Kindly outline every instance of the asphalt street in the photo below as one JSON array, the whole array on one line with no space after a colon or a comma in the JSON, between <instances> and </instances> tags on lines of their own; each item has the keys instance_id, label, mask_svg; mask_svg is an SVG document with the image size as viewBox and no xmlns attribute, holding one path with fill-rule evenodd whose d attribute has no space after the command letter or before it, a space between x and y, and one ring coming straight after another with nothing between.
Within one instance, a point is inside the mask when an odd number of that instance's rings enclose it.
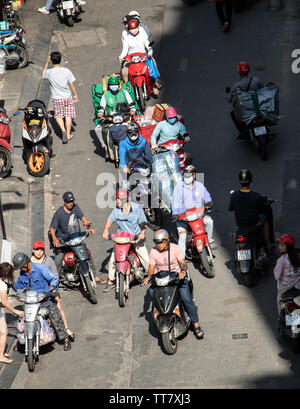
<instances>
[{"instance_id":1,"label":"asphalt street","mask_svg":"<svg viewBox=\"0 0 300 409\"><path fill-rule=\"evenodd\" d=\"M180 0L128 0L121 2L114 0L88 0L81 22L71 28L55 23L53 41L63 53L63 64L71 69L75 76L79 99L74 137L68 145L62 145L59 136L54 139L55 156L51 162L51 174L44 179L45 197L44 234L47 229L53 213L60 205L63 191L72 190L81 208L96 228L97 234L87 240L98 270L104 273L112 245L101 238L104 224L111 209L97 207L97 199L107 172L116 173L114 165L106 163L100 153L100 147L94 132L91 86L100 80L101 75L118 71L121 46L121 19L129 10L137 9L153 33L156 55L164 86L158 101L175 105L183 115L192 139L188 147L199 172L204 173L204 182L213 199L216 277L212 279L205 278L191 263L190 268L194 284L194 294L205 336L203 340L197 340L191 332L179 343L177 352L173 357L164 354L159 336L152 323L149 300L143 287L134 286L125 309L120 309L113 292L103 294L101 286L97 289L98 305L92 305L77 291L62 291L63 303L71 329L76 333L76 340L70 352L64 352L61 345L56 344L42 354L34 372L29 374L26 364L20 360L20 354L12 352L17 364L9 386L13 389L67 388L82 389L109 388L180 388L216 389L299 388L300 360L278 336L276 329L276 284L271 272L253 289L245 288L233 267L232 258L233 243L229 234L235 230L234 218L227 210L230 190L238 187L237 173L247 166L254 174L253 189L279 200L274 206L275 232L291 233L300 241L298 202L300 155L298 139L300 124L298 113L298 93L300 78L291 69L293 50L297 48L299 20L290 18L282 12L270 12L264 0L258 1L242 13L233 15L233 25L231 34L223 34L212 3L202 0L193 8L186 8ZM272 81L280 87L280 111L282 118L276 128L277 138L270 146L270 158L264 162L242 141L236 139L237 134L229 116L230 106L225 99L225 86L231 86L238 78L236 67L240 60L248 60L253 73L265 82ZM152 245L152 233L149 229L146 242L149 250ZM56 15L44 16L46 25L52 22ZM9 369L0 370L0 385ZM235 339L234 334L247 334L247 338ZM150 99L148 106L157 102Z\"/></svg>"}]
</instances>

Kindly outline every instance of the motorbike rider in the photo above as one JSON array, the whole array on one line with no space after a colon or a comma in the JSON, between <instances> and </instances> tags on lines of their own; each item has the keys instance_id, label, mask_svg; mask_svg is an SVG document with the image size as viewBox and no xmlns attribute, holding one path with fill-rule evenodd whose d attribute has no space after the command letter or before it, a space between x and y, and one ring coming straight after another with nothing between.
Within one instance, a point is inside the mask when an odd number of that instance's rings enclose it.
<instances>
[{"instance_id":1,"label":"motorbike rider","mask_svg":"<svg viewBox=\"0 0 300 409\"><path fill-rule=\"evenodd\" d=\"M64 341L64 351L69 351L71 347L70 339L63 321L62 316L55 301L55 297L58 296L58 289L59 279L54 273L43 264L31 262L30 258L25 253L19 252L12 259L15 270L20 270L20 275L17 281L11 286L15 292L19 289L32 290L40 292L51 292L52 294L49 300L50 305L47 305L49 312L49 317L57 335L60 341Z\"/></svg>"},{"instance_id":2,"label":"motorbike rider","mask_svg":"<svg viewBox=\"0 0 300 409\"><path fill-rule=\"evenodd\" d=\"M239 179L241 187L239 190L235 191L230 195L229 210L235 212L236 223L238 227L244 227L257 228L258 231L262 230L266 244L268 256L270 255L272 246L271 241L273 242L273 225L270 225L269 220L272 221L271 214L272 210L270 206L267 205L266 198L262 196L258 193L251 190L250 186L252 182L252 174L250 170L246 169L242 169L239 173Z\"/></svg>"},{"instance_id":3,"label":"motorbike rider","mask_svg":"<svg viewBox=\"0 0 300 409\"><path fill-rule=\"evenodd\" d=\"M128 74L128 67L130 62L124 60L125 56L135 53L147 53L148 57L153 60L156 66L155 58L154 60L153 55L153 50L149 42L148 36L145 31L146 30L140 31L140 24L138 19L134 18L129 20L127 28L128 34L124 38L122 37L123 48L121 53L119 57L121 64L121 74L124 82L128 82L129 77ZM158 95L161 87L161 84L157 77L155 79L154 85L152 90L154 95Z\"/></svg>"},{"instance_id":4,"label":"motorbike rider","mask_svg":"<svg viewBox=\"0 0 300 409\"><path fill-rule=\"evenodd\" d=\"M151 145L152 149L157 148L161 144L173 139L177 139L179 135L183 138L185 142L189 142L190 138L187 130L184 124L180 123L178 119L178 113L174 107L168 107L165 112L165 117L166 119L158 123L155 128L152 134L151 139Z\"/></svg>"},{"instance_id":5,"label":"motorbike rider","mask_svg":"<svg viewBox=\"0 0 300 409\"><path fill-rule=\"evenodd\" d=\"M54 214L49 228L50 240L55 248L56 253L55 257L55 261L57 268L58 272L60 273L64 256L64 247L63 240L67 238L74 228L76 228L80 231L79 219L80 219L86 228L87 226L90 233L95 234L96 230L92 227L91 228L91 223L84 215L78 204L75 204L75 199L73 193L68 191L63 194L62 199L63 204ZM97 278L96 281L100 281Z\"/></svg>"},{"instance_id":6,"label":"motorbike rider","mask_svg":"<svg viewBox=\"0 0 300 409\"><path fill-rule=\"evenodd\" d=\"M164 229L159 229L154 234L153 240L156 246L151 249L149 256L149 267L147 276L144 280L144 285L147 285L152 276L157 272L164 271L173 271L178 272L178 281L177 285L179 286L180 294L187 312L193 323L195 335L197 339L203 339L204 333L200 326L197 309L191 295L189 284L187 277L187 264L184 256L179 246L173 243L170 243L168 232ZM153 290L150 286L149 291L152 300Z\"/></svg>"},{"instance_id":7,"label":"motorbike rider","mask_svg":"<svg viewBox=\"0 0 300 409\"><path fill-rule=\"evenodd\" d=\"M204 205L209 213L212 206L212 199L210 194L204 185L196 180L196 169L194 165L189 165L183 169L183 181L180 181L175 185L172 196L172 212L173 216L181 214L187 210L193 208L204 207ZM185 257L186 245L186 239L188 223L187 221L180 220L176 220L176 224L179 237L178 245L181 249ZM208 237L209 243L213 243L213 221L211 217L206 214L203 219L204 224Z\"/></svg>"},{"instance_id":8,"label":"motorbike rider","mask_svg":"<svg viewBox=\"0 0 300 409\"><path fill-rule=\"evenodd\" d=\"M141 22L141 18L139 12L134 10L133 10L123 17L122 22L124 24L125 28L122 33L122 43L128 34L129 36L128 25L129 21L133 19L137 19L138 20L140 24L139 23L140 30L141 32L145 31L146 36L147 34L148 39L153 35L147 26L147 25Z\"/></svg>"},{"instance_id":9,"label":"motorbike rider","mask_svg":"<svg viewBox=\"0 0 300 409\"><path fill-rule=\"evenodd\" d=\"M255 91L265 86L260 79L255 76L249 77L250 67L248 63L243 61L238 64L237 69L240 75L240 80L234 84L233 88L230 95L228 99L229 102L234 104L236 95L237 89L241 89L241 90L246 92L251 91ZM245 126L238 119L233 111L231 111L231 117L236 127L240 133L240 138L243 139L243 133L245 130Z\"/></svg>"},{"instance_id":10,"label":"motorbike rider","mask_svg":"<svg viewBox=\"0 0 300 409\"><path fill-rule=\"evenodd\" d=\"M131 116L134 116L136 112L135 104L128 92L128 91L120 88L120 79L116 76L111 76L108 81L108 89L102 96L98 113L98 119L102 120L105 115L109 115L113 112L117 112L118 108L118 104L126 104L129 108ZM102 130L103 126L100 120L94 129L103 149L105 150L105 155L108 155L106 143L104 142L103 137Z\"/></svg>"},{"instance_id":11,"label":"motorbike rider","mask_svg":"<svg viewBox=\"0 0 300 409\"><path fill-rule=\"evenodd\" d=\"M140 261L146 272L148 270L149 260L149 255L145 243L145 238L147 222L144 212L141 206L135 203L131 203L129 199L129 192L124 189L116 189L116 206L110 214L104 226L104 230L102 236L104 240L109 240L109 230L114 222L117 222L118 226L118 232L124 232L138 236L136 243L132 244ZM113 250L109 261L108 272L108 279L107 284L103 291L108 291L115 286L114 285L116 271L115 256L115 251Z\"/></svg>"},{"instance_id":12,"label":"motorbike rider","mask_svg":"<svg viewBox=\"0 0 300 409\"><path fill-rule=\"evenodd\" d=\"M119 147L120 167L122 168L123 172L128 174L129 172L128 164L134 160L150 164L152 163L152 153L150 148L146 140L139 133L139 129L137 123L133 123L128 126L127 133L127 137L120 142Z\"/></svg>"}]
</instances>

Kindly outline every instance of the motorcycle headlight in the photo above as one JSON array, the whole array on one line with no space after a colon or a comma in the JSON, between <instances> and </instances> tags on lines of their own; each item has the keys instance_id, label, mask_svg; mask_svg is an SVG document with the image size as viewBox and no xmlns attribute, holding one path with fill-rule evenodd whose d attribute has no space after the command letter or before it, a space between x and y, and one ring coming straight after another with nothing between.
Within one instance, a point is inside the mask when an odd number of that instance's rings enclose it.
<instances>
[{"instance_id":1,"label":"motorcycle headlight","mask_svg":"<svg viewBox=\"0 0 300 409\"><path fill-rule=\"evenodd\" d=\"M139 63L141 61L141 57L139 56L134 56L133 58L132 56L132 61L135 63Z\"/></svg>"},{"instance_id":2,"label":"motorcycle headlight","mask_svg":"<svg viewBox=\"0 0 300 409\"><path fill-rule=\"evenodd\" d=\"M146 177L150 175L150 169L148 168L141 168L140 167L139 172L142 176Z\"/></svg>"},{"instance_id":3,"label":"motorcycle headlight","mask_svg":"<svg viewBox=\"0 0 300 409\"><path fill-rule=\"evenodd\" d=\"M119 124L123 122L123 116L121 115L115 115L113 118L113 123L115 124Z\"/></svg>"}]
</instances>

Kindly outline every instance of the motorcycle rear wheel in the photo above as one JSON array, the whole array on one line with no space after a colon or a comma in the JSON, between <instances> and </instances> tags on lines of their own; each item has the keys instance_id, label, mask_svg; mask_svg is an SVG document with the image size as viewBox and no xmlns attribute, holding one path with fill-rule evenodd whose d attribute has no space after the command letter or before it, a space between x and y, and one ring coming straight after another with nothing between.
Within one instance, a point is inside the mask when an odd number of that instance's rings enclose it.
<instances>
[{"instance_id":1,"label":"motorcycle rear wheel","mask_svg":"<svg viewBox=\"0 0 300 409\"><path fill-rule=\"evenodd\" d=\"M167 333L163 333L162 336L162 340L165 351L168 355L172 355L176 353L177 349L177 346L178 342L174 335L174 325Z\"/></svg>"},{"instance_id":2,"label":"motorcycle rear wheel","mask_svg":"<svg viewBox=\"0 0 300 409\"><path fill-rule=\"evenodd\" d=\"M20 45L17 45L16 50L19 56L19 61L18 69L21 69L27 66L29 61L29 54L27 50L24 46Z\"/></svg>"},{"instance_id":3,"label":"motorcycle rear wheel","mask_svg":"<svg viewBox=\"0 0 300 409\"><path fill-rule=\"evenodd\" d=\"M243 281L246 286L246 287L251 288L256 286L258 282L258 276L256 272L256 271L251 270L249 273L242 273L241 272Z\"/></svg>"},{"instance_id":4,"label":"motorcycle rear wheel","mask_svg":"<svg viewBox=\"0 0 300 409\"><path fill-rule=\"evenodd\" d=\"M36 358L34 353L34 349L36 340L35 337L33 339L29 339L28 342L28 355L27 359L28 369L30 372L33 372L35 368Z\"/></svg>"},{"instance_id":5,"label":"motorcycle rear wheel","mask_svg":"<svg viewBox=\"0 0 300 409\"><path fill-rule=\"evenodd\" d=\"M66 25L69 27L73 27L74 25L73 17L71 16L67 16L66 19Z\"/></svg>"},{"instance_id":6,"label":"motorcycle rear wheel","mask_svg":"<svg viewBox=\"0 0 300 409\"><path fill-rule=\"evenodd\" d=\"M123 274L122 273L118 273L119 275L119 290L118 297L119 305L122 309L125 305L125 278Z\"/></svg>"},{"instance_id":7,"label":"motorcycle rear wheel","mask_svg":"<svg viewBox=\"0 0 300 409\"><path fill-rule=\"evenodd\" d=\"M206 273L208 277L212 278L216 276L215 275L214 266L208 262L208 254L206 248L200 253L200 259L202 266Z\"/></svg>"},{"instance_id":8,"label":"motorcycle rear wheel","mask_svg":"<svg viewBox=\"0 0 300 409\"><path fill-rule=\"evenodd\" d=\"M45 176L49 170L50 168L50 158L49 154L41 150L35 153L35 164L33 158L34 158L33 154L30 152L27 157L27 170L29 174L33 176L40 177Z\"/></svg>"},{"instance_id":9,"label":"motorcycle rear wheel","mask_svg":"<svg viewBox=\"0 0 300 409\"><path fill-rule=\"evenodd\" d=\"M4 148L5 147L0 146L0 177L3 178L9 175L12 165L12 157L11 152Z\"/></svg>"}]
</instances>

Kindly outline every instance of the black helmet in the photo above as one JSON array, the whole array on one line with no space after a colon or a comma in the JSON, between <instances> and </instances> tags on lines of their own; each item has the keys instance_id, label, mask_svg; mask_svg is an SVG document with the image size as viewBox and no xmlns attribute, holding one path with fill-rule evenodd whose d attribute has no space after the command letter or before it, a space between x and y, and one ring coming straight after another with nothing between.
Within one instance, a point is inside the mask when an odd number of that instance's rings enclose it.
<instances>
[{"instance_id":1,"label":"black helmet","mask_svg":"<svg viewBox=\"0 0 300 409\"><path fill-rule=\"evenodd\" d=\"M75 201L75 200L74 196L72 192L68 191L69 192L65 192L62 197L64 201L68 203L68 202Z\"/></svg>"},{"instance_id":2,"label":"black helmet","mask_svg":"<svg viewBox=\"0 0 300 409\"><path fill-rule=\"evenodd\" d=\"M128 137L129 138L131 142L136 143L138 143L137 142L139 138L139 128L137 124L135 123L131 123L128 127L127 131Z\"/></svg>"},{"instance_id":3,"label":"black helmet","mask_svg":"<svg viewBox=\"0 0 300 409\"><path fill-rule=\"evenodd\" d=\"M29 257L24 253L20 253L22 252L18 253L13 257L13 264L15 269L20 269L30 261Z\"/></svg>"},{"instance_id":4,"label":"black helmet","mask_svg":"<svg viewBox=\"0 0 300 409\"><path fill-rule=\"evenodd\" d=\"M183 169L183 173L187 173L192 174L196 173L196 167L193 165L189 165L187 166Z\"/></svg>"},{"instance_id":5,"label":"black helmet","mask_svg":"<svg viewBox=\"0 0 300 409\"><path fill-rule=\"evenodd\" d=\"M250 170L246 169L242 169L239 173L239 180L242 185L249 185L252 181L252 174Z\"/></svg>"}]
</instances>

